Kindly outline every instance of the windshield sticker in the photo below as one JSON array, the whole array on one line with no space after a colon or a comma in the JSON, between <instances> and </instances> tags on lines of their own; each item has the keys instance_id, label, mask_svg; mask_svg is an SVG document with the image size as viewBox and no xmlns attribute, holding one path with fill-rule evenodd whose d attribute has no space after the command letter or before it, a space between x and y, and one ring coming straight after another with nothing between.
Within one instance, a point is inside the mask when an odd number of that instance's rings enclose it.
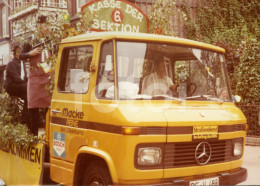
<instances>
[{"instance_id":1,"label":"windshield sticker","mask_svg":"<svg viewBox=\"0 0 260 186\"><path fill-rule=\"evenodd\" d=\"M53 140L53 144L54 156L59 156L57 157L65 158L65 135L64 133L54 132Z\"/></svg>"}]
</instances>

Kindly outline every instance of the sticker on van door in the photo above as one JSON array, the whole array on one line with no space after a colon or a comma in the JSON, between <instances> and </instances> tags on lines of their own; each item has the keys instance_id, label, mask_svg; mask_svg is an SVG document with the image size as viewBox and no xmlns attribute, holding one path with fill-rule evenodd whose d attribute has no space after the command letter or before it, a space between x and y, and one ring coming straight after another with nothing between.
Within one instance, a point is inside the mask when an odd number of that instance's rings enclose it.
<instances>
[{"instance_id":1,"label":"sticker on van door","mask_svg":"<svg viewBox=\"0 0 260 186\"><path fill-rule=\"evenodd\" d=\"M65 135L64 133L54 132L53 140L53 144L54 156L59 156L57 157L65 158Z\"/></svg>"}]
</instances>

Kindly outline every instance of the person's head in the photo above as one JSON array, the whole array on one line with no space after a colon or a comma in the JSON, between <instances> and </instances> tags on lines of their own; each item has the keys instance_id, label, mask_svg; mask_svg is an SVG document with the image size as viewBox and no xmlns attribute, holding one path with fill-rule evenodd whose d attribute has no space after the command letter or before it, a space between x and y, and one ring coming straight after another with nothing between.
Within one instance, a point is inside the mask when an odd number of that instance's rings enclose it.
<instances>
[{"instance_id":1,"label":"person's head","mask_svg":"<svg viewBox=\"0 0 260 186\"><path fill-rule=\"evenodd\" d=\"M166 64L163 57L162 57L157 60L156 61L155 66L155 70L158 76L162 78L165 76L166 72Z\"/></svg>"},{"instance_id":2,"label":"person's head","mask_svg":"<svg viewBox=\"0 0 260 186\"><path fill-rule=\"evenodd\" d=\"M226 90L221 90L220 97L221 99L226 100L228 99L228 95Z\"/></svg>"},{"instance_id":3,"label":"person's head","mask_svg":"<svg viewBox=\"0 0 260 186\"><path fill-rule=\"evenodd\" d=\"M14 57L19 59L19 55L21 48L19 43L13 43L12 46L11 50L13 54Z\"/></svg>"},{"instance_id":4,"label":"person's head","mask_svg":"<svg viewBox=\"0 0 260 186\"><path fill-rule=\"evenodd\" d=\"M38 16L37 25L37 27L41 34L46 34L49 30L48 26L47 25L47 17L43 15L39 15L41 16Z\"/></svg>"}]
</instances>

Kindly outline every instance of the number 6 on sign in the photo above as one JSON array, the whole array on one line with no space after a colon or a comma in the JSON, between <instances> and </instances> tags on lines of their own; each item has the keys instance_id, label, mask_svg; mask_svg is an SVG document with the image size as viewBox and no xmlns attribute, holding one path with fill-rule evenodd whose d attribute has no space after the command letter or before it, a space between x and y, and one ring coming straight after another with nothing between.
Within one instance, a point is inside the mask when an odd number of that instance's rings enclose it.
<instances>
[{"instance_id":1,"label":"number 6 on sign","mask_svg":"<svg viewBox=\"0 0 260 186\"><path fill-rule=\"evenodd\" d=\"M118 23L122 23L124 16L123 18L123 14L121 10L120 9L116 9L112 12L112 16L113 22Z\"/></svg>"}]
</instances>

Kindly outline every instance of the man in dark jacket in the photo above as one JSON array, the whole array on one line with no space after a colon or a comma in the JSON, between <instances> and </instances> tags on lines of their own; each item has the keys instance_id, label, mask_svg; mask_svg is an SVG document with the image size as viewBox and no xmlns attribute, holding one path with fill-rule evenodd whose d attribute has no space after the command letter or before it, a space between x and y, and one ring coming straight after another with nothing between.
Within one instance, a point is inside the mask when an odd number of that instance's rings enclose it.
<instances>
[{"instance_id":1,"label":"man in dark jacket","mask_svg":"<svg viewBox=\"0 0 260 186\"><path fill-rule=\"evenodd\" d=\"M28 83L28 106L32 123L32 125L30 129L33 134L38 135L38 129L43 126L44 126L44 122L42 121L41 117L45 118L47 110L51 103L51 97L50 93L46 89L46 85L50 83L50 79L51 73L50 71L45 71L41 65L45 63L49 55L50 55L45 46L44 48L45 43L38 43L35 47L28 43L24 43L24 44L18 57L22 60L29 60L29 64L30 66L29 70ZM42 35L46 34L50 30L45 25L47 17L45 16L39 16L38 18L37 27L41 28L39 29ZM40 108L44 112L40 113Z\"/></svg>"},{"instance_id":2,"label":"man in dark jacket","mask_svg":"<svg viewBox=\"0 0 260 186\"><path fill-rule=\"evenodd\" d=\"M14 58L7 64L6 71L5 89L7 93L11 96L13 96L21 98L24 102L24 104L22 114L21 123L25 123L29 124L28 108L27 103L27 79L28 81L25 64L21 61L19 59L20 48L19 44L14 44L12 48Z\"/></svg>"}]
</instances>

